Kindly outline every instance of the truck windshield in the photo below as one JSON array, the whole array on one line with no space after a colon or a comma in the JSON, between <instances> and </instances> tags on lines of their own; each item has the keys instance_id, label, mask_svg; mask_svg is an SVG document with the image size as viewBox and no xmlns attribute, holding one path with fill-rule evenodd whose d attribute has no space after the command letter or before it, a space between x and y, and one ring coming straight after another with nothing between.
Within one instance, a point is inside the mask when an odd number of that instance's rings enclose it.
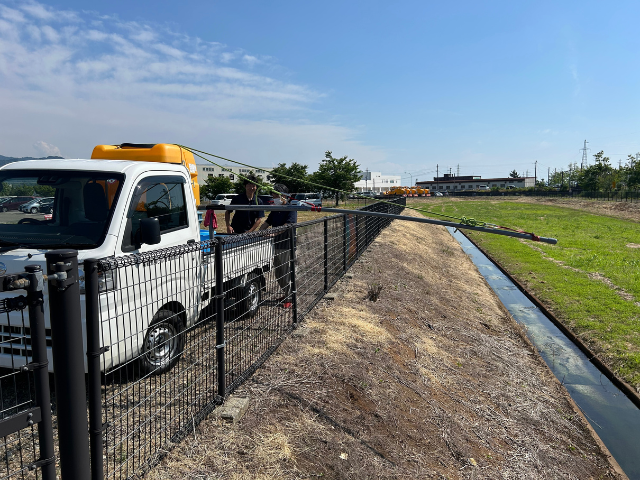
<instances>
[{"instance_id":1,"label":"truck windshield","mask_svg":"<svg viewBox=\"0 0 640 480\"><path fill-rule=\"evenodd\" d=\"M103 241L124 180L124 175L110 172L23 170L2 170L0 174L0 197L8 197L0 205L0 250L6 250L12 248L66 248L85 249L98 247Z\"/></svg>"}]
</instances>

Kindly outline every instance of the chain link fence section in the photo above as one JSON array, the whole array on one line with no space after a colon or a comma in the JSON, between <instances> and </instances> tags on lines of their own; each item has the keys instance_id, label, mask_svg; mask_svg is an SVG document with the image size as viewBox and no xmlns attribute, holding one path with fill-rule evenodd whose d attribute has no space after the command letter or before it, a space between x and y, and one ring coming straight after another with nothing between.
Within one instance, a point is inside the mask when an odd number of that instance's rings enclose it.
<instances>
[{"instance_id":1,"label":"chain link fence section","mask_svg":"<svg viewBox=\"0 0 640 480\"><path fill-rule=\"evenodd\" d=\"M6 420L35 407L35 389L33 372L22 370L32 360L31 337L26 307L27 301L24 295L0 299L0 313L2 317L2 337L0 343L0 353L10 358L11 369L0 369L0 420ZM29 467L39 459L39 448L36 424L0 438L0 479L37 479L42 478L38 470L29 471ZM46 341L50 345L50 331Z\"/></svg>"},{"instance_id":2,"label":"chain link fence section","mask_svg":"<svg viewBox=\"0 0 640 480\"><path fill-rule=\"evenodd\" d=\"M346 214L242 235L218 236L212 240L115 258L85 262L87 293L87 346L89 361L89 390L92 478L125 479L142 476L177 442L190 432L228 395L240 385L270 356L296 325L340 278L391 220ZM407 200L399 197L393 205L381 203L366 206L364 210L400 214Z\"/></svg>"}]
</instances>

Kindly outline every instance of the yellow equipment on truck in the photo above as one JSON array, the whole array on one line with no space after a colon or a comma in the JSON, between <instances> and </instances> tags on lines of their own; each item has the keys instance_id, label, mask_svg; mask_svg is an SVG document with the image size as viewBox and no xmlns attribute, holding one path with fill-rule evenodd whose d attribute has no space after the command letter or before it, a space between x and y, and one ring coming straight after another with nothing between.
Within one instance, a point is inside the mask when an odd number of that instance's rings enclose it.
<instances>
[{"instance_id":1,"label":"yellow equipment on truck","mask_svg":"<svg viewBox=\"0 0 640 480\"><path fill-rule=\"evenodd\" d=\"M90 159L120 160L153 162L179 164L183 164L189 173L191 180L191 184L196 202L196 206L200 204L200 200L199 185L197 181L197 170L195 160L192 153L174 144L138 144L124 143L120 145L99 145L95 147Z\"/></svg>"}]
</instances>

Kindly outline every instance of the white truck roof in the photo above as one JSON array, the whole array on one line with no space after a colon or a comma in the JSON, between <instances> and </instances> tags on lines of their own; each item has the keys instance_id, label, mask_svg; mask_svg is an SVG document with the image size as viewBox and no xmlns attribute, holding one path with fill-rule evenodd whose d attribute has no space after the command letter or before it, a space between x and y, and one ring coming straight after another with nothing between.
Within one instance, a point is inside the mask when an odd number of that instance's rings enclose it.
<instances>
[{"instance_id":1,"label":"white truck roof","mask_svg":"<svg viewBox=\"0 0 640 480\"><path fill-rule=\"evenodd\" d=\"M2 170L40 169L51 170L74 170L101 171L136 175L144 172L153 171L174 172L183 174L187 172L183 165L177 164L137 161L103 160L77 159L52 159L50 160L33 160L21 161L8 164L0 168Z\"/></svg>"}]
</instances>

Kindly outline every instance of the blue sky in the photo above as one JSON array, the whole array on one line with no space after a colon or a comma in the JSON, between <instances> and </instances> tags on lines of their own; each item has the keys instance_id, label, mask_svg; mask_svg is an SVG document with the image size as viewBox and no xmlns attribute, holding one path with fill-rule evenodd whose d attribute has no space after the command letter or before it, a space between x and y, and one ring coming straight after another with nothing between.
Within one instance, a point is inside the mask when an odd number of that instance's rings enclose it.
<instances>
[{"instance_id":1,"label":"blue sky","mask_svg":"<svg viewBox=\"0 0 640 480\"><path fill-rule=\"evenodd\" d=\"M81 2L73 0L43 2L0 0L0 155L58 154L68 157L88 157L95 144L131 142L177 142L262 167L295 160L315 168L326 150L355 158L363 168L422 179L433 178L436 169L490 177L507 175L512 169L532 175L537 160L539 177L546 178L547 168L565 168L571 162L580 162L582 141L589 140L590 155L604 149L615 164L640 150L640 119L638 2L619 2L612 6L597 2L326 2L106 1Z\"/></svg>"}]
</instances>

